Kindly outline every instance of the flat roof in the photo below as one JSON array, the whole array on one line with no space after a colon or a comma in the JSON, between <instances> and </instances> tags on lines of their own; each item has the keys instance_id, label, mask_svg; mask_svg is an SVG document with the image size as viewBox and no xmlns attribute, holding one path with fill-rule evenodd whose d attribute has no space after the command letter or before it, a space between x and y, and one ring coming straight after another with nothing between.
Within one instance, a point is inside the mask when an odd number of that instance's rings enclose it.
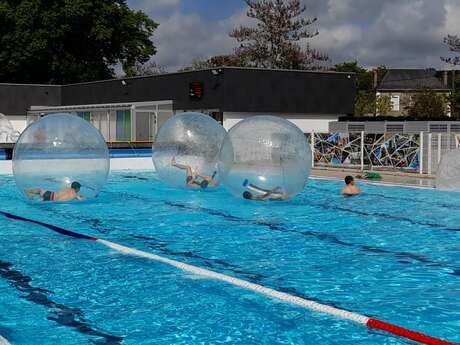
<instances>
[{"instance_id":1,"label":"flat roof","mask_svg":"<svg viewBox=\"0 0 460 345\"><path fill-rule=\"evenodd\" d=\"M53 84L35 84L17 83L0 83L0 86L29 86L46 87L60 87L63 85Z\"/></svg>"},{"instance_id":2,"label":"flat roof","mask_svg":"<svg viewBox=\"0 0 460 345\"><path fill-rule=\"evenodd\" d=\"M119 77L110 79L93 81L74 83L62 85L63 86L67 86L80 85L100 83L113 81L132 80L159 77L173 75L187 74L217 70L235 70L258 71L283 72L289 72L315 74L330 74L353 75L356 73L352 72L347 72L325 71L304 70L282 69L274 69L251 67L244 67L224 66L215 67L200 69L183 71L159 73L151 75L128 77Z\"/></svg>"},{"instance_id":3,"label":"flat roof","mask_svg":"<svg viewBox=\"0 0 460 345\"><path fill-rule=\"evenodd\" d=\"M152 106L171 105L172 107L173 101L171 100L166 100L162 101L140 102L111 103L103 104L70 105L68 106L31 106L27 113L29 115L37 115L44 112L69 111L88 110L98 111L110 109L125 109L133 107L131 106L146 107Z\"/></svg>"}]
</instances>

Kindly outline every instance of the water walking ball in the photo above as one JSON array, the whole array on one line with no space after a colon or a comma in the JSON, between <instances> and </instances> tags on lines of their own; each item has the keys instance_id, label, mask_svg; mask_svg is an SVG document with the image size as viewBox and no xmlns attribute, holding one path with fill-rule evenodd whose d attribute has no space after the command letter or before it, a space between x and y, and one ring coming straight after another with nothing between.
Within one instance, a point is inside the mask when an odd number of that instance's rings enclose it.
<instances>
[{"instance_id":1,"label":"water walking ball","mask_svg":"<svg viewBox=\"0 0 460 345\"><path fill-rule=\"evenodd\" d=\"M13 155L13 171L15 180L18 187L28 198L36 198L37 194L32 194L31 190L41 189L45 191L57 192L70 187L74 181L81 185L80 195L86 198L94 198L106 183L110 165L108 148L104 139L98 130L88 122L77 116L64 113L59 113L46 116L28 126L20 136L14 148Z\"/></svg>"},{"instance_id":2,"label":"water walking ball","mask_svg":"<svg viewBox=\"0 0 460 345\"><path fill-rule=\"evenodd\" d=\"M436 179L436 187L443 190L454 191L460 191L460 149L456 149L450 151L443 155L440 162L437 170Z\"/></svg>"},{"instance_id":3,"label":"water walking ball","mask_svg":"<svg viewBox=\"0 0 460 345\"><path fill-rule=\"evenodd\" d=\"M209 116L201 113L191 112L186 112L174 116L164 123L158 132L153 145L152 158L155 169L159 178L170 186L198 189L205 189L215 187L219 184L220 177L217 173L217 168L221 146L227 133L219 123Z\"/></svg>"},{"instance_id":4,"label":"water walking ball","mask_svg":"<svg viewBox=\"0 0 460 345\"><path fill-rule=\"evenodd\" d=\"M291 198L303 190L310 171L311 161L311 150L304 134L296 125L282 118L271 116L254 116L240 122L230 129L221 151L219 169L219 173L222 177L224 185L235 195L246 199L265 200L281 200Z\"/></svg>"}]
</instances>

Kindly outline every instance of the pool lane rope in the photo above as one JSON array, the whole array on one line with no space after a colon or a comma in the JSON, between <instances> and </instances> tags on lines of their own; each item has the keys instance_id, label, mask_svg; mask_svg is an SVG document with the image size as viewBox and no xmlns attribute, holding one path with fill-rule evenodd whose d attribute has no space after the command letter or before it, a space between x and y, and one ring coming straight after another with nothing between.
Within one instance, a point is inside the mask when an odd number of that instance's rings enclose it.
<instances>
[{"instance_id":1,"label":"pool lane rope","mask_svg":"<svg viewBox=\"0 0 460 345\"><path fill-rule=\"evenodd\" d=\"M351 321L369 328L379 330L424 344L431 345L455 345L455 343L433 337L386 322L363 315L327 305L279 291L241 279L198 267L154 254L125 246L109 241L71 231L49 224L15 215L7 212L0 211L0 213L10 219L28 222L40 225L60 234L80 239L95 241L120 253L139 257L159 262L193 274L227 283L231 285L256 292L281 301L296 305L309 310L326 314L342 319Z\"/></svg>"}]
</instances>

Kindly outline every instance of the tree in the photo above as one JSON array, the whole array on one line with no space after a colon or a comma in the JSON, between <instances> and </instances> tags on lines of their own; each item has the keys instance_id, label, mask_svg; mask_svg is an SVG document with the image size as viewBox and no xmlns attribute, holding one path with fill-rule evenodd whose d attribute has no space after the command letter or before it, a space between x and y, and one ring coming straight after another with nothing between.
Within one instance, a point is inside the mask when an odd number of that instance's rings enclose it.
<instances>
[{"instance_id":1,"label":"tree","mask_svg":"<svg viewBox=\"0 0 460 345\"><path fill-rule=\"evenodd\" d=\"M423 119L437 118L441 117L446 116L446 101L445 96L441 95L430 89L427 89L423 91L415 94L406 109L407 110L407 114L411 117Z\"/></svg>"},{"instance_id":2,"label":"tree","mask_svg":"<svg viewBox=\"0 0 460 345\"><path fill-rule=\"evenodd\" d=\"M357 61L354 61L341 63L334 66L332 70L338 72L343 72L354 73L356 74L357 88L358 91L373 91L373 71L366 69L359 65Z\"/></svg>"},{"instance_id":3,"label":"tree","mask_svg":"<svg viewBox=\"0 0 460 345\"><path fill-rule=\"evenodd\" d=\"M370 115L374 115L375 113L375 108L376 98L375 93L371 92L359 91L358 90L355 102L355 115L360 116Z\"/></svg>"},{"instance_id":4,"label":"tree","mask_svg":"<svg viewBox=\"0 0 460 345\"><path fill-rule=\"evenodd\" d=\"M393 104L392 106L391 96L387 95L378 95L380 96L376 96L375 103L375 113L378 115L388 115L388 113L392 110Z\"/></svg>"},{"instance_id":5,"label":"tree","mask_svg":"<svg viewBox=\"0 0 460 345\"><path fill-rule=\"evenodd\" d=\"M452 116L458 119L460 119L460 77L457 73L454 76L454 89L451 95L450 95L449 99L451 106L451 110Z\"/></svg>"},{"instance_id":6,"label":"tree","mask_svg":"<svg viewBox=\"0 0 460 345\"><path fill-rule=\"evenodd\" d=\"M188 71L204 69L219 67L225 66L242 67L247 67L246 61L241 60L238 56L231 54L229 55L220 55L211 57L206 60L200 60L200 59L192 61L192 64L179 70L180 71Z\"/></svg>"},{"instance_id":7,"label":"tree","mask_svg":"<svg viewBox=\"0 0 460 345\"><path fill-rule=\"evenodd\" d=\"M247 61L240 56L238 56L234 54L230 54L228 55L224 55L214 56L209 59L208 58L208 63L213 67L225 66L242 67L247 67L248 65Z\"/></svg>"},{"instance_id":8,"label":"tree","mask_svg":"<svg viewBox=\"0 0 460 345\"><path fill-rule=\"evenodd\" d=\"M206 69L214 67L210 64L209 60L196 59L192 61L191 65L184 67L179 69L178 72L182 72L198 70Z\"/></svg>"},{"instance_id":9,"label":"tree","mask_svg":"<svg viewBox=\"0 0 460 345\"><path fill-rule=\"evenodd\" d=\"M299 45L300 41L310 39L318 35L318 31L311 31L307 28L318 20L315 18L305 18L300 16L306 11L306 7L301 5L300 0L244 0L248 6L247 16L258 21L256 27L248 27L242 26L233 30L230 35L240 43L239 47L235 49L235 55L242 61L246 61L249 66L257 67L283 69L308 69L314 67L319 62L328 60L327 56L310 48L308 43L304 49Z\"/></svg>"},{"instance_id":10,"label":"tree","mask_svg":"<svg viewBox=\"0 0 460 345\"><path fill-rule=\"evenodd\" d=\"M70 1L54 0L0 0L0 82L65 83L88 81L114 77L114 65L120 64L125 72L137 64L146 62L156 51L150 37L158 25L141 12L129 9L125 0L74 0Z\"/></svg>"},{"instance_id":11,"label":"tree","mask_svg":"<svg viewBox=\"0 0 460 345\"><path fill-rule=\"evenodd\" d=\"M141 63L137 63L133 66L125 70L126 77L144 76L148 76L162 74L167 73L167 69L163 66L159 66L155 61L149 61L143 64Z\"/></svg>"},{"instance_id":12,"label":"tree","mask_svg":"<svg viewBox=\"0 0 460 345\"><path fill-rule=\"evenodd\" d=\"M458 36L454 35L448 35L448 36L444 38L444 42L448 47L451 52L460 54L460 38ZM442 57L441 59L445 62L455 65L460 65L460 55L459 56L451 57Z\"/></svg>"},{"instance_id":13,"label":"tree","mask_svg":"<svg viewBox=\"0 0 460 345\"><path fill-rule=\"evenodd\" d=\"M388 103L388 99L377 99L374 86L374 71L363 68L356 60L354 61L341 63L334 66L331 70L338 72L347 72L356 74L357 92L355 103L355 114L359 116L373 114L382 114L388 112L386 106ZM379 66L376 70L377 72L378 80L382 79L387 70L385 66Z\"/></svg>"}]
</instances>

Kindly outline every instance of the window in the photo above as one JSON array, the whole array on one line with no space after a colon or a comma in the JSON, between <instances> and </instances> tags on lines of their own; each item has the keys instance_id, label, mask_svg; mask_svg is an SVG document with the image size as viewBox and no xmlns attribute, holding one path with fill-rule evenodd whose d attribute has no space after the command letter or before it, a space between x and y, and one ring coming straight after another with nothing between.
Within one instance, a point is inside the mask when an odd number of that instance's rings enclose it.
<instances>
[{"instance_id":1,"label":"window","mask_svg":"<svg viewBox=\"0 0 460 345\"><path fill-rule=\"evenodd\" d=\"M400 96L398 95L392 95L391 98L392 110L395 111L399 111L400 109Z\"/></svg>"},{"instance_id":2,"label":"window","mask_svg":"<svg viewBox=\"0 0 460 345\"><path fill-rule=\"evenodd\" d=\"M85 120L89 122L91 122L91 112L77 112L77 115Z\"/></svg>"},{"instance_id":3,"label":"window","mask_svg":"<svg viewBox=\"0 0 460 345\"><path fill-rule=\"evenodd\" d=\"M130 141L131 139L131 114L130 110L122 110L116 112L116 140L121 141Z\"/></svg>"}]
</instances>

